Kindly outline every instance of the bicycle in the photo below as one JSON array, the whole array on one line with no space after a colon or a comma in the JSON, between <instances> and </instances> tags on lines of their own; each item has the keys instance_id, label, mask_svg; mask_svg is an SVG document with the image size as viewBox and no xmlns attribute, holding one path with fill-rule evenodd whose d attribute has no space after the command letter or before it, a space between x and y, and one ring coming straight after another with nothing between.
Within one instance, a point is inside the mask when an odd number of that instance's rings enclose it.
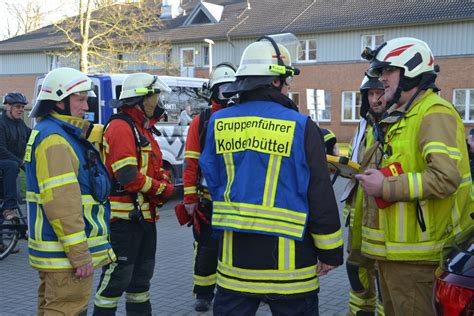
<instances>
[{"instance_id":1,"label":"bicycle","mask_svg":"<svg viewBox=\"0 0 474 316\"><path fill-rule=\"evenodd\" d=\"M27 221L20 208L16 208L19 216L9 220L4 219L2 223L0 223L0 241L4 247L0 247L0 261L6 258L15 248L19 240L25 238L23 239L27 240Z\"/></svg>"}]
</instances>

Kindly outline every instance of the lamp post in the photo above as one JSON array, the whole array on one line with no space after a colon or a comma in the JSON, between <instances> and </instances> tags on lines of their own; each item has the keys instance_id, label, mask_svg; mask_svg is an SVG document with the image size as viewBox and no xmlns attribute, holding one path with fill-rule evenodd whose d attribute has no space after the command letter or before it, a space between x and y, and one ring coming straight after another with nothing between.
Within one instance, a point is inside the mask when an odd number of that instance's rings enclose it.
<instances>
[{"instance_id":1,"label":"lamp post","mask_svg":"<svg viewBox=\"0 0 474 316\"><path fill-rule=\"evenodd\" d=\"M212 45L214 45L215 44L213 40L206 38L205 40L204 38L204 42L208 43L209 47L209 75L211 74L212 70L212 57L213 59L212 50Z\"/></svg>"}]
</instances>

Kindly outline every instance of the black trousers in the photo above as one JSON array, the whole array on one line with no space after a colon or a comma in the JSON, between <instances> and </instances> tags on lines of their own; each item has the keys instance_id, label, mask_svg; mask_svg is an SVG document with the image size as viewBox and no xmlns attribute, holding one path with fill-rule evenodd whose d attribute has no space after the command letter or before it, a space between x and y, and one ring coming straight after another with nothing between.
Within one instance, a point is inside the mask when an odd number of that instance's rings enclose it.
<instances>
[{"instance_id":1,"label":"black trousers","mask_svg":"<svg viewBox=\"0 0 474 316\"><path fill-rule=\"evenodd\" d=\"M103 267L101 278L96 293L94 311L93 315L114 315L120 298L125 291L126 298L126 311L128 316L139 315L151 315L151 305L149 296L150 281L153 275L155 263L156 243L156 228L155 223L144 222L142 224L132 220L120 220L110 224L110 238L112 247L118 260Z\"/></svg>"},{"instance_id":2,"label":"black trousers","mask_svg":"<svg viewBox=\"0 0 474 316\"><path fill-rule=\"evenodd\" d=\"M255 315L261 302L262 301L266 302L269 306L273 316L319 316L319 310L318 306L319 302L317 294L304 298L289 299L284 296L280 299L275 300L263 299L260 297L239 295L239 293L226 290L219 287L218 288L213 307L213 316L248 316Z\"/></svg>"},{"instance_id":3,"label":"black trousers","mask_svg":"<svg viewBox=\"0 0 474 316\"><path fill-rule=\"evenodd\" d=\"M212 300L214 296L214 290L217 277L216 273L217 269L219 239L211 233L206 234L205 230L211 230L211 226L206 224L207 227L203 228L203 236L195 241L194 246L195 250L194 267L194 282L193 291L198 299L205 299Z\"/></svg>"}]
</instances>

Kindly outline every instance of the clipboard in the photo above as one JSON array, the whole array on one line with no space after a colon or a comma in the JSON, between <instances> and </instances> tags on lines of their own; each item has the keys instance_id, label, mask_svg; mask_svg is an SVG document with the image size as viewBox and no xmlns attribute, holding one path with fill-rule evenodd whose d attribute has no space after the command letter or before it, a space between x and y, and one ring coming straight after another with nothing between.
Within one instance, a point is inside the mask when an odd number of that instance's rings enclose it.
<instances>
[{"instance_id":1,"label":"clipboard","mask_svg":"<svg viewBox=\"0 0 474 316\"><path fill-rule=\"evenodd\" d=\"M325 155L328 163L328 167L330 171L335 172L333 179L333 184L338 176L340 175L347 178L352 178L354 175L359 173L360 168L360 164L353 162L349 157L341 156Z\"/></svg>"}]
</instances>

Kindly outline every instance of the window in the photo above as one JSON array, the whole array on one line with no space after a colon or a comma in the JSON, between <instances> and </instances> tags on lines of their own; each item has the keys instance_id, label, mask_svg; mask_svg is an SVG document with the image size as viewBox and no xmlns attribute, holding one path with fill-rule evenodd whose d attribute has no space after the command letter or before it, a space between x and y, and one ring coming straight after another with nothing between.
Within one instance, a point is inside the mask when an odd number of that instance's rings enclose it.
<instances>
[{"instance_id":1,"label":"window","mask_svg":"<svg viewBox=\"0 0 474 316\"><path fill-rule=\"evenodd\" d=\"M322 89L307 89L307 106L311 117L314 121L318 122L331 121L331 110L332 98L330 92Z\"/></svg>"},{"instance_id":2,"label":"window","mask_svg":"<svg viewBox=\"0 0 474 316\"><path fill-rule=\"evenodd\" d=\"M317 56L316 51L316 40L312 39L314 40L308 40L300 41L300 46L301 50L298 54L297 62L307 62L316 61Z\"/></svg>"},{"instance_id":3,"label":"window","mask_svg":"<svg viewBox=\"0 0 474 316\"><path fill-rule=\"evenodd\" d=\"M300 94L296 92L290 92L289 95L288 95L291 100L299 107L300 101L299 103L300 98Z\"/></svg>"},{"instance_id":4,"label":"window","mask_svg":"<svg viewBox=\"0 0 474 316\"><path fill-rule=\"evenodd\" d=\"M459 113L464 122L474 122L474 89L453 89L453 103L455 107Z\"/></svg>"},{"instance_id":5,"label":"window","mask_svg":"<svg viewBox=\"0 0 474 316\"><path fill-rule=\"evenodd\" d=\"M50 55L48 56L49 70L51 70L55 69L59 67L59 59L57 55Z\"/></svg>"},{"instance_id":6,"label":"window","mask_svg":"<svg viewBox=\"0 0 474 316\"><path fill-rule=\"evenodd\" d=\"M347 91L342 93L342 121L356 121L360 119L360 112L361 100L360 93L356 91Z\"/></svg>"},{"instance_id":7,"label":"window","mask_svg":"<svg viewBox=\"0 0 474 316\"><path fill-rule=\"evenodd\" d=\"M203 65L205 66L209 66L209 46L204 46L203 48L202 46L203 61Z\"/></svg>"},{"instance_id":8,"label":"window","mask_svg":"<svg viewBox=\"0 0 474 316\"><path fill-rule=\"evenodd\" d=\"M361 51L363 51L365 47L368 47L372 49L373 50L385 42L383 34L378 34L376 35L362 35L361 38Z\"/></svg>"}]
</instances>

